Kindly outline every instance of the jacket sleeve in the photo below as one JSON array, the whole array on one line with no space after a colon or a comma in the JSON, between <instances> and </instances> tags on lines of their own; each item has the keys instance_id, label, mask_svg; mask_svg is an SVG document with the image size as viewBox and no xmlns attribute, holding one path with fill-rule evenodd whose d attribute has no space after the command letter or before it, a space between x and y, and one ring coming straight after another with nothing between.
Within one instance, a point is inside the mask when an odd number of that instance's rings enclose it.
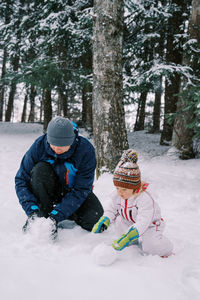
<instances>
[{"instance_id":1,"label":"jacket sleeve","mask_svg":"<svg viewBox=\"0 0 200 300\"><path fill-rule=\"evenodd\" d=\"M73 187L70 192L65 195L62 199L60 203L56 205L54 209L51 213L55 219L59 222L65 219L73 214L83 203L86 199L88 195L92 190L92 186L93 184L96 165L96 158L94 149L92 145L91 145L84 154L81 161L77 171Z\"/></svg>"},{"instance_id":2,"label":"jacket sleeve","mask_svg":"<svg viewBox=\"0 0 200 300\"><path fill-rule=\"evenodd\" d=\"M35 142L26 153L23 158L18 171L15 177L15 187L18 198L21 205L28 216L32 213L32 206L37 205L37 201L36 197L32 194L29 188L30 176L31 170L38 160L39 161L37 153L37 142Z\"/></svg>"},{"instance_id":3,"label":"jacket sleeve","mask_svg":"<svg viewBox=\"0 0 200 300\"><path fill-rule=\"evenodd\" d=\"M135 229L136 227L139 233L139 236L141 236L145 233L148 228L152 223L154 218L155 210L155 204L153 198L152 198L145 192L142 193L142 194L138 196L137 202L138 212L136 220L136 222L134 225Z\"/></svg>"}]
</instances>

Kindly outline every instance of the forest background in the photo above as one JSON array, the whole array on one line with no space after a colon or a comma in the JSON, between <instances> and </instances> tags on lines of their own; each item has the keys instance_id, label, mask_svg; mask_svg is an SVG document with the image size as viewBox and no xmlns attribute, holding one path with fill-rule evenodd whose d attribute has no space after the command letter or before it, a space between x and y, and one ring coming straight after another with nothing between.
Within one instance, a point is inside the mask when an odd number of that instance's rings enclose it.
<instances>
[{"instance_id":1,"label":"forest background","mask_svg":"<svg viewBox=\"0 0 200 300\"><path fill-rule=\"evenodd\" d=\"M97 153L97 175L103 170L112 171L123 149L128 147L127 131L147 130L153 134L161 131L160 145L174 145L179 150L180 158L185 159L199 157L199 147L198 142L200 134L199 126L200 94L200 0L123 0L101 0L97 1L87 0L2 0L0 4L0 122L41 122L45 131L49 121L54 115L62 115L77 122L79 126L83 127L93 135Z\"/></svg>"}]
</instances>

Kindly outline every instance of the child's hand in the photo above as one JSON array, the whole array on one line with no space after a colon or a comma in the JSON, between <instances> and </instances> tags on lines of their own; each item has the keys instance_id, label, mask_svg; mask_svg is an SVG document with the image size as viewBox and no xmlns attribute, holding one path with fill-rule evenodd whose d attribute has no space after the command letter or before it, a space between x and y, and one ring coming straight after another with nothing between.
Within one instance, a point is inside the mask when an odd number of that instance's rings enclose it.
<instances>
[{"instance_id":1,"label":"child's hand","mask_svg":"<svg viewBox=\"0 0 200 300\"><path fill-rule=\"evenodd\" d=\"M93 233L100 233L107 229L110 224L110 219L108 217L104 216L102 216L99 220L94 226L92 230Z\"/></svg>"},{"instance_id":2,"label":"child's hand","mask_svg":"<svg viewBox=\"0 0 200 300\"><path fill-rule=\"evenodd\" d=\"M119 251L124 249L125 247L129 246L132 242L136 241L139 237L139 234L136 228L132 227L131 227L128 232L127 234L123 234L119 239L114 241L112 245L114 249Z\"/></svg>"}]
</instances>

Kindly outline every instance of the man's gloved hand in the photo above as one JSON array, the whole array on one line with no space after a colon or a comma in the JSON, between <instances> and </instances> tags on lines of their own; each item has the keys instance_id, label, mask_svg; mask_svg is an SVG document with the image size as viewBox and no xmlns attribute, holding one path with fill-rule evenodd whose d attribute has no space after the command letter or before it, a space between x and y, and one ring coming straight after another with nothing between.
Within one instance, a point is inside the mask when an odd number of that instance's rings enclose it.
<instances>
[{"instance_id":1,"label":"man's gloved hand","mask_svg":"<svg viewBox=\"0 0 200 300\"><path fill-rule=\"evenodd\" d=\"M102 216L99 220L94 226L92 230L93 233L100 233L107 229L110 224L110 219L108 217L104 216Z\"/></svg>"},{"instance_id":2,"label":"man's gloved hand","mask_svg":"<svg viewBox=\"0 0 200 300\"><path fill-rule=\"evenodd\" d=\"M114 241L112 245L114 249L119 251L124 249L126 247L130 245L139 238L139 234L136 228L132 227L131 227L127 233L122 235L119 239Z\"/></svg>"},{"instance_id":3,"label":"man's gloved hand","mask_svg":"<svg viewBox=\"0 0 200 300\"><path fill-rule=\"evenodd\" d=\"M51 225L50 232L50 236L52 240L56 240L57 236L57 222L50 214L49 218L51 221L50 227Z\"/></svg>"},{"instance_id":4,"label":"man's gloved hand","mask_svg":"<svg viewBox=\"0 0 200 300\"><path fill-rule=\"evenodd\" d=\"M34 214L35 213L39 218L41 213L39 207L36 205L32 205L31 208L32 213L30 215Z\"/></svg>"},{"instance_id":5,"label":"man's gloved hand","mask_svg":"<svg viewBox=\"0 0 200 300\"><path fill-rule=\"evenodd\" d=\"M25 234L28 230L30 230L31 225L38 216L39 215L35 212L30 215L28 217L26 221L26 222L22 228L22 230Z\"/></svg>"},{"instance_id":6,"label":"man's gloved hand","mask_svg":"<svg viewBox=\"0 0 200 300\"><path fill-rule=\"evenodd\" d=\"M26 221L26 222L22 228L22 230L24 233L28 231L30 229L31 223L35 222L34 221L37 217L41 217L43 216L39 209L40 208L36 205L32 205L31 208L32 212L28 217Z\"/></svg>"}]
</instances>

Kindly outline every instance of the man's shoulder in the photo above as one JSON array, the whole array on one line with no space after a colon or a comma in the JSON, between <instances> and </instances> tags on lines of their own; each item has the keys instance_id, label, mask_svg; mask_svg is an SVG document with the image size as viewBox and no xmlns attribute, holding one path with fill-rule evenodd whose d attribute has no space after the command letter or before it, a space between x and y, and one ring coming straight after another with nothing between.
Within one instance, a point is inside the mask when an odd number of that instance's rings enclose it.
<instances>
[{"instance_id":1,"label":"man's shoulder","mask_svg":"<svg viewBox=\"0 0 200 300\"><path fill-rule=\"evenodd\" d=\"M77 145L74 152L73 156L75 160L81 162L82 160L85 161L85 160L89 162L87 163L94 163L92 162L96 161L96 156L94 147L89 140L88 140L82 136L79 136L78 138Z\"/></svg>"},{"instance_id":2,"label":"man's shoulder","mask_svg":"<svg viewBox=\"0 0 200 300\"><path fill-rule=\"evenodd\" d=\"M34 141L33 146L41 146L45 145L46 135L47 134L44 134L40 136Z\"/></svg>"},{"instance_id":3,"label":"man's shoulder","mask_svg":"<svg viewBox=\"0 0 200 300\"><path fill-rule=\"evenodd\" d=\"M33 152L38 152L42 151L43 152L45 148L46 140L46 134L42 134L44 135L39 136L34 142L30 148L28 152L35 153Z\"/></svg>"},{"instance_id":4,"label":"man's shoulder","mask_svg":"<svg viewBox=\"0 0 200 300\"><path fill-rule=\"evenodd\" d=\"M79 146L87 150L89 150L89 149L93 151L94 149L94 147L90 141L86 138L82 136L80 136L78 137L79 141Z\"/></svg>"}]
</instances>

